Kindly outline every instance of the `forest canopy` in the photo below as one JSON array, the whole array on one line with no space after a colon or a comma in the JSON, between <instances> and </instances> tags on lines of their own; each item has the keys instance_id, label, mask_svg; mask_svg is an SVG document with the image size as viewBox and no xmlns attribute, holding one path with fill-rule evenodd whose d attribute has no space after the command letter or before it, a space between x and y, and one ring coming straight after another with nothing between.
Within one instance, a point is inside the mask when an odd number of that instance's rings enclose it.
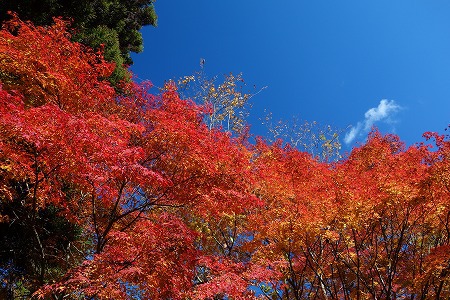
<instances>
[{"instance_id":1,"label":"forest canopy","mask_svg":"<svg viewBox=\"0 0 450 300\"><path fill-rule=\"evenodd\" d=\"M365 143L337 162L327 163L280 140L270 143L260 137L254 143L244 135L234 135L204 122L211 113L211 106L180 98L176 85L169 81L161 93L153 94L150 83L122 82L119 94L107 79L115 68L100 52L74 41L65 21L58 19L50 26L33 25L14 16L0 31L0 168L0 297L7 299L27 298L48 299L403 299L450 298L450 142L447 136L426 132L429 143L406 147L397 136L372 131Z\"/></svg>"}]
</instances>

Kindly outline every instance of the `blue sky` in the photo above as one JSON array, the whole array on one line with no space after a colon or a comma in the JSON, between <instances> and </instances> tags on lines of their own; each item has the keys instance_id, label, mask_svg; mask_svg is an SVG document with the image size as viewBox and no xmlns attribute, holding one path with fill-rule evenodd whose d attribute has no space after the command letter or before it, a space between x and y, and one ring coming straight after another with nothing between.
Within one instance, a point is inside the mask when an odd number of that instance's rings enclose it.
<instances>
[{"instance_id":1,"label":"blue sky","mask_svg":"<svg viewBox=\"0 0 450 300\"><path fill-rule=\"evenodd\" d=\"M341 139L345 150L364 141L371 126L375 125L383 132L397 133L407 144L423 141L421 137L424 131L437 131L442 133L450 123L450 1L384 0L312 0L308 1L298 0L269 1L241 0L220 1L202 0L187 1L173 0L158 0L155 5L158 16L158 27L143 28L144 52L133 56L134 62L132 69L138 78L151 80L156 86L162 86L165 80L191 74L200 69L199 60L204 57L206 73L210 76L242 72L251 93L254 85L267 88L252 99L253 106L249 120L254 134L264 135L265 130L258 119L264 116L264 109L271 111L275 119L289 119L294 116L344 130Z\"/></svg>"}]
</instances>

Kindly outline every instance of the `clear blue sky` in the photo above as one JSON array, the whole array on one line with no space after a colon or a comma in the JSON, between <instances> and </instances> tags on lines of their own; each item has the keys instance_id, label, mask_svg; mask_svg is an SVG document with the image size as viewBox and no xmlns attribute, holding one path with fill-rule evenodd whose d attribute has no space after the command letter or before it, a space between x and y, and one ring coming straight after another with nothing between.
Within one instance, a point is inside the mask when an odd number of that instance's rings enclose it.
<instances>
[{"instance_id":1,"label":"clear blue sky","mask_svg":"<svg viewBox=\"0 0 450 300\"><path fill-rule=\"evenodd\" d=\"M375 124L384 132L396 133L409 144L422 141L421 134L426 131L443 132L450 123L450 1L386 0L293 0L275 1L238 0L222 1L200 0L189 1L171 0L158 0L155 5L158 16L158 27L143 28L144 52L133 56L134 62L132 69L139 78L151 80L156 86L161 86L165 80L191 74L199 69L199 58L206 58L206 72L210 76L242 72L249 86L269 87L253 99L250 121L255 134L264 134L264 129L258 122L265 108L270 110L276 119L296 116L303 120L316 121L346 130L341 139L348 149L366 138L366 129Z\"/></svg>"}]
</instances>

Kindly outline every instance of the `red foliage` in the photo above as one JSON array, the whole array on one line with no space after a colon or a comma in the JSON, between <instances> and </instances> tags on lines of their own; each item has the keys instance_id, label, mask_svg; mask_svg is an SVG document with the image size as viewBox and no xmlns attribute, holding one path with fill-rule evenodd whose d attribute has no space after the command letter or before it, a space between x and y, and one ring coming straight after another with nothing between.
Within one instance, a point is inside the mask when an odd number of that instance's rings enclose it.
<instances>
[{"instance_id":1,"label":"red foliage","mask_svg":"<svg viewBox=\"0 0 450 300\"><path fill-rule=\"evenodd\" d=\"M150 84L123 84L123 94L118 95L104 79L113 68L98 54L70 40L63 21L55 20L55 26L37 27L14 18L0 33L0 225L1 229L17 224L28 229L30 249L17 249L33 258L33 266L14 278L16 257L6 262L0 259L2 270L9 270L3 281L15 280L39 297L67 297L167 299L246 299L264 295L272 299L367 299L450 298L450 270L448 250L450 239L450 143L447 138L431 133L426 136L435 140L438 148L433 151L422 145L406 149L396 136L371 133L366 144L356 149L343 161L333 164L320 163L306 153L278 144L269 145L260 141L253 145L217 130L209 130L202 120L207 108L179 98L174 85L168 85L160 97L149 93ZM72 228L73 239L63 245L46 225L46 221ZM51 220L49 210L57 212Z\"/></svg>"},{"instance_id":2,"label":"red foliage","mask_svg":"<svg viewBox=\"0 0 450 300\"><path fill-rule=\"evenodd\" d=\"M63 22L57 20L54 26L45 28L22 22L16 18L0 32L1 64L0 70L3 87L0 91L0 132L1 189L5 191L2 201L21 202L28 212L23 221L36 232L35 242L42 256L38 259L41 266L39 280L28 282L30 289L40 288L36 296L80 294L101 298L124 298L136 289L146 298L182 298L194 292L194 272L198 261L204 254L196 244L208 234L200 230L207 221L213 223L231 214L241 214L252 209L256 205L255 197L250 194L251 170L248 166L251 153L223 132L209 130L202 122L203 108L189 101L180 100L174 88L168 87L161 97L148 94L146 86L124 85L124 94L116 95L104 78L112 68L99 55L69 40ZM63 277L52 276L45 254L48 250L38 232L40 215L50 207L56 207L62 217L80 227L87 244L84 263L71 265ZM14 187L22 183L26 188L25 194L19 193ZM219 289L222 294L236 289L231 286ZM44 285L44 281L57 281L53 284ZM5 221L11 216L5 211Z\"/></svg>"}]
</instances>

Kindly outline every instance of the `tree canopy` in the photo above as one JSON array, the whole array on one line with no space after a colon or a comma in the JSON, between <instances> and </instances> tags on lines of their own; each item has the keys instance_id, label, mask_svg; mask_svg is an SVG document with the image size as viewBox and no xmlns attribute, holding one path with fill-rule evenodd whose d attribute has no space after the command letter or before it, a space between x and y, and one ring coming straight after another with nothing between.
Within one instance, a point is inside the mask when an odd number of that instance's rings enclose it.
<instances>
[{"instance_id":1,"label":"tree canopy","mask_svg":"<svg viewBox=\"0 0 450 300\"><path fill-rule=\"evenodd\" d=\"M104 47L104 56L108 61L115 62L116 66L115 72L111 76L111 82L114 84L129 77L126 66L132 64L130 52L140 52L144 49L142 35L139 30L146 25L156 26L157 18L154 8L154 0L83 0L77 1L55 0L6 0L0 2L0 23L11 18L8 12L15 12L24 20L29 20L38 25L52 25L54 17L61 17L70 21L74 32L73 39L96 49Z\"/></svg>"},{"instance_id":2,"label":"tree canopy","mask_svg":"<svg viewBox=\"0 0 450 300\"><path fill-rule=\"evenodd\" d=\"M242 136L235 137L206 123L211 107L180 99L175 83L169 82L160 95L151 94L151 83L124 83L119 95L106 79L115 67L98 52L72 41L65 22L57 19L55 25L40 27L13 17L0 32L0 296L4 298L69 299L403 299L450 298L450 140L434 132L425 135L435 146L420 144L407 148L395 135L382 135L374 129L366 142L338 162L327 163L280 141L270 143L258 138L254 144Z\"/></svg>"}]
</instances>

